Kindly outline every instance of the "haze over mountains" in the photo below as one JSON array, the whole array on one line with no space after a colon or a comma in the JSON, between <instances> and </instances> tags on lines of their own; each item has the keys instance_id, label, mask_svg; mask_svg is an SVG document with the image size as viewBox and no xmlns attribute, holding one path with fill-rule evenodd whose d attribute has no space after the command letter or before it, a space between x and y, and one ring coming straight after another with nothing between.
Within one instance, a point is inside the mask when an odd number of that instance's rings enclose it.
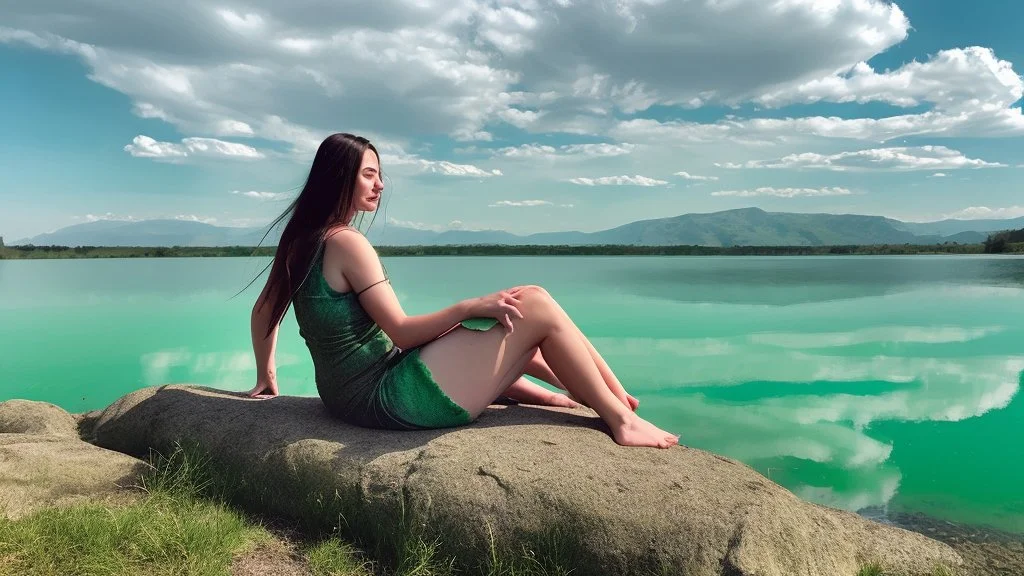
<instances>
[{"instance_id":1,"label":"haze over mountains","mask_svg":"<svg viewBox=\"0 0 1024 576\"><path fill-rule=\"evenodd\" d=\"M602 244L736 246L810 246L892 244L975 243L984 241L988 234L995 231L1024 228L1024 217L1006 220L948 220L926 223L913 223L877 216L767 212L758 208L746 208L703 214L686 214L673 217L638 221L598 232L551 232L522 236L499 230L476 231L454 230L439 232L407 228L375 222L367 235L376 245L450 245L483 244L593 245ZM168 220L120 221L102 220L68 227L8 244L82 246L256 246L267 229L220 227L192 221ZM271 232L262 245L276 245L277 235Z\"/></svg>"}]
</instances>

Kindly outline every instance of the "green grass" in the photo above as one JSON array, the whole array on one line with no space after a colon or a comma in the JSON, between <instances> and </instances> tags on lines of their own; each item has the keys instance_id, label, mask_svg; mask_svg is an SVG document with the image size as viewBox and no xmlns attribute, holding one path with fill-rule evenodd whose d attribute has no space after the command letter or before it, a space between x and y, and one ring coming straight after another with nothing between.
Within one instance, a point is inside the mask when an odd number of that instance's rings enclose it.
<instances>
[{"instance_id":1,"label":"green grass","mask_svg":"<svg viewBox=\"0 0 1024 576\"><path fill-rule=\"evenodd\" d=\"M328 539L307 547L304 552L311 572L315 576L368 576L373 574L373 566L371 562L359 560L360 553L353 547L336 539Z\"/></svg>"},{"instance_id":2,"label":"green grass","mask_svg":"<svg viewBox=\"0 0 1024 576\"><path fill-rule=\"evenodd\" d=\"M881 565L877 562L873 562L862 567L856 576L885 576Z\"/></svg>"},{"instance_id":3,"label":"green grass","mask_svg":"<svg viewBox=\"0 0 1024 576\"><path fill-rule=\"evenodd\" d=\"M901 576L894 572L886 571L880 563L876 562L872 562L862 567L856 576ZM957 572L938 564L931 572L931 576L957 576Z\"/></svg>"},{"instance_id":4,"label":"green grass","mask_svg":"<svg viewBox=\"0 0 1024 576\"><path fill-rule=\"evenodd\" d=\"M45 509L16 521L0 520L0 575L48 575L61 576L77 574L102 575L153 574L207 576L227 574L233 557L249 550L271 537L268 532L247 522L237 513L221 505L171 493L155 492L138 503L119 507L92 505Z\"/></svg>"}]
</instances>

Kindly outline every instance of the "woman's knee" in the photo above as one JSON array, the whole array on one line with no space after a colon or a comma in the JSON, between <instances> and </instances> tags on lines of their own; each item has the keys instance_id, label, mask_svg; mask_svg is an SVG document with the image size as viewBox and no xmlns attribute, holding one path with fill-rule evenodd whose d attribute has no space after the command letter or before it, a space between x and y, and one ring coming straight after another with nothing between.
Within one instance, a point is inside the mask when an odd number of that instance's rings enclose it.
<instances>
[{"instance_id":1,"label":"woman's knee","mask_svg":"<svg viewBox=\"0 0 1024 576\"><path fill-rule=\"evenodd\" d=\"M540 286L534 285L527 285L519 288L515 296L522 301L529 300L553 301L552 297L545 289Z\"/></svg>"}]
</instances>

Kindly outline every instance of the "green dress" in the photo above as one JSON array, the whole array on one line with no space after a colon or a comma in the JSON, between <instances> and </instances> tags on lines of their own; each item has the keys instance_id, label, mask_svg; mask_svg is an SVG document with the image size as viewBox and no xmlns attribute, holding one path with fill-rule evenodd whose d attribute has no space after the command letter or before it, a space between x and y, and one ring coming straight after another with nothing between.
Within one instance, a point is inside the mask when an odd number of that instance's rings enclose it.
<instances>
[{"instance_id":1,"label":"green dress","mask_svg":"<svg viewBox=\"0 0 1024 576\"><path fill-rule=\"evenodd\" d=\"M428 368L419 358L419 348L399 349L362 307L355 292L337 292L328 285L323 274L323 250L321 245L310 271L294 297L292 303L300 334L308 347L313 362L318 393L328 410L343 421L364 427L405 430L451 427L471 423L471 415L447 396L432 377ZM463 326L477 330L487 330L498 322L492 319L470 319Z\"/></svg>"}]
</instances>

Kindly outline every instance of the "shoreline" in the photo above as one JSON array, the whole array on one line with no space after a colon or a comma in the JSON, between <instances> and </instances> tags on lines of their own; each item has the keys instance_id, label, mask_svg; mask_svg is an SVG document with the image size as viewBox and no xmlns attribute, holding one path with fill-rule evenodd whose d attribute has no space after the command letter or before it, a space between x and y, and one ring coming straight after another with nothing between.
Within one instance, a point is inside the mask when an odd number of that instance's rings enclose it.
<instances>
[{"instance_id":1,"label":"shoreline","mask_svg":"<svg viewBox=\"0 0 1024 576\"><path fill-rule=\"evenodd\" d=\"M864 516L876 521L912 531L947 544L959 553L964 559L964 573L970 575L981 575L1024 574L1024 533L1018 534L987 526L953 522L916 512L902 512L878 517Z\"/></svg>"},{"instance_id":2,"label":"shoreline","mask_svg":"<svg viewBox=\"0 0 1024 576\"><path fill-rule=\"evenodd\" d=\"M905 244L809 246L740 246L718 247L690 245L649 246L637 245L447 245L379 246L375 249L381 257L455 256L757 256L794 256L951 255L988 255L983 244L967 244L947 243L928 245ZM0 248L0 260L49 259L140 258L249 257L273 257L277 246L176 247L116 246L7 246ZM1010 245L1008 250L991 256L1010 255L1024 255L1024 243Z\"/></svg>"}]
</instances>

